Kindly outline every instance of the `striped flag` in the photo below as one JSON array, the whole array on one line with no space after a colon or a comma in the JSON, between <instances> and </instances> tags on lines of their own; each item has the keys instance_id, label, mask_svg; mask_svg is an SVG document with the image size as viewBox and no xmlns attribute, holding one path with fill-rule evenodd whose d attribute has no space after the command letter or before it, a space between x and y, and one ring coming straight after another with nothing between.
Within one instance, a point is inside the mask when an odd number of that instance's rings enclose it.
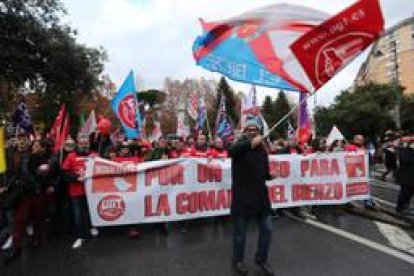
<instances>
[{"instance_id":1,"label":"striped flag","mask_svg":"<svg viewBox=\"0 0 414 276\"><path fill-rule=\"evenodd\" d=\"M189 97L188 100L188 106L187 111L189 115L193 120L197 120L198 112L198 98L196 93L194 92L192 92Z\"/></svg>"},{"instance_id":2,"label":"striped flag","mask_svg":"<svg viewBox=\"0 0 414 276\"><path fill-rule=\"evenodd\" d=\"M66 139L69 134L69 118L67 114L66 117L60 133L54 145L53 153L56 154L63 148L64 143Z\"/></svg>"},{"instance_id":3,"label":"striped flag","mask_svg":"<svg viewBox=\"0 0 414 276\"><path fill-rule=\"evenodd\" d=\"M52 127L49 132L47 136L50 139L54 141L56 141L59 137L64 119L66 114L66 109L65 104L62 104L59 111L57 116Z\"/></svg>"}]
</instances>

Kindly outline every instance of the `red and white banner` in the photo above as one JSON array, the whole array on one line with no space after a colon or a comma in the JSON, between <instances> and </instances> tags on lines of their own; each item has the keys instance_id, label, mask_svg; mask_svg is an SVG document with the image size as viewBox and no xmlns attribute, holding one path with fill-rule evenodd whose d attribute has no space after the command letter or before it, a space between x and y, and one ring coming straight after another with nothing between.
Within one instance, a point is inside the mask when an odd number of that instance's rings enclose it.
<instances>
[{"instance_id":1,"label":"red and white banner","mask_svg":"<svg viewBox=\"0 0 414 276\"><path fill-rule=\"evenodd\" d=\"M100 226L175 221L230 214L231 201L231 159L208 161L204 159L186 158L141 163L137 165L114 162L99 158L90 158L87 164L85 185L87 193L89 208L93 226ZM267 183L270 201L273 208L277 208L293 206L341 204L354 200L366 199L370 197L370 190L368 182L368 156L360 153L334 153L330 154L316 154L304 156L298 155L271 155L269 169L275 178Z\"/></svg>"},{"instance_id":2,"label":"red and white banner","mask_svg":"<svg viewBox=\"0 0 414 276\"><path fill-rule=\"evenodd\" d=\"M292 51L299 61L313 85L316 91L334 76L334 75L348 64L373 42L378 39L384 28L384 20L378 0L360 0L353 5L309 31L294 42L290 47Z\"/></svg>"}]
</instances>

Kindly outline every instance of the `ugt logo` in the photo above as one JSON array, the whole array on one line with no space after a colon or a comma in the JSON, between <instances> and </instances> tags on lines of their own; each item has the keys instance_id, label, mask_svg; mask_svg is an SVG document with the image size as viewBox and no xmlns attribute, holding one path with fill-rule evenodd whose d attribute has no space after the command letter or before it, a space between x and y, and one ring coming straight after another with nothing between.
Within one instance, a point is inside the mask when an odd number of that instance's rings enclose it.
<instances>
[{"instance_id":1,"label":"ugt logo","mask_svg":"<svg viewBox=\"0 0 414 276\"><path fill-rule=\"evenodd\" d=\"M136 128L137 124L136 119L136 107L137 109L135 97L132 95L128 95L120 101L118 109L118 116L125 125L130 128Z\"/></svg>"},{"instance_id":2,"label":"ugt logo","mask_svg":"<svg viewBox=\"0 0 414 276\"><path fill-rule=\"evenodd\" d=\"M336 72L348 63L372 41L374 37L372 34L363 32L353 32L351 33L343 34L325 43L319 50L316 56L315 69L315 75L318 82L321 85L334 76Z\"/></svg>"}]
</instances>

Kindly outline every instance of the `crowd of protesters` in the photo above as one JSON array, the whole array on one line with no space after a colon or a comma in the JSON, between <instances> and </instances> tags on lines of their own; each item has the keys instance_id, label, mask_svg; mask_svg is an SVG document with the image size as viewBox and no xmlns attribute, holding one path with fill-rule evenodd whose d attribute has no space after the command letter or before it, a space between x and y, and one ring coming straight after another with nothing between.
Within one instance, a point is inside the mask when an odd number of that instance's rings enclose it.
<instances>
[{"instance_id":1,"label":"crowd of protesters","mask_svg":"<svg viewBox=\"0 0 414 276\"><path fill-rule=\"evenodd\" d=\"M1 176L0 197L0 243L5 255L5 262L10 262L21 255L23 243L26 234L31 234L34 245L39 246L44 244L50 231L46 231L46 224L50 224L56 233L63 230L72 233L74 237L72 247L75 249L81 247L86 239L99 235L98 229L91 226L83 180L86 158L92 156L98 156L118 162L140 163L149 161L184 157L205 158L229 158L228 150L233 141L224 141L218 137L208 139L207 135L189 136L185 138L177 137L163 137L151 142L143 139L129 140L121 133L116 136L93 134L89 136L79 135L76 139L68 138L59 154L52 154L53 142L45 137L38 137L32 141L24 133L17 135L10 135L6 141L6 154L7 172ZM407 209L414 190L414 140L409 137L399 137L389 132L385 136L383 147L381 149L384 153L387 170L384 174L383 179L391 172L398 180L401 185L401 192L398 199L397 212L403 212ZM362 135L356 135L350 144L343 140L336 140L328 145L325 139L314 139L308 143L299 144L295 138L265 141L265 149L268 154L307 154L348 151L348 152L369 150ZM128 231L129 238L136 238L141 234L136 226L129 226ZM299 207L300 214L312 215L310 211L305 212ZM238 139L242 132L233 139Z\"/></svg>"}]
</instances>

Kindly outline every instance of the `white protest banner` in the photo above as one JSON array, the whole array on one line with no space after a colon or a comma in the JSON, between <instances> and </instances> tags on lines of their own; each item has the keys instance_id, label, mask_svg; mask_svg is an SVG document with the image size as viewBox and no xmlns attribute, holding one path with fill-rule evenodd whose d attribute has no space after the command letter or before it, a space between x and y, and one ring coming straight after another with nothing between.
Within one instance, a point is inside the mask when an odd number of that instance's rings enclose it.
<instances>
[{"instance_id":1,"label":"white protest banner","mask_svg":"<svg viewBox=\"0 0 414 276\"><path fill-rule=\"evenodd\" d=\"M99 158L90 158L87 164L86 173L86 189L91 217L93 225L98 226L131 224L176 221L229 214L231 202L231 159L214 160L209 163L206 159L186 158L141 163L137 165L114 162ZM366 199L370 197L370 191L368 181L368 157L362 153L333 153L329 154L314 154L305 156L297 155L270 155L269 171L275 178L267 182L270 201L273 208L295 206L341 204L354 200Z\"/></svg>"}]
</instances>

